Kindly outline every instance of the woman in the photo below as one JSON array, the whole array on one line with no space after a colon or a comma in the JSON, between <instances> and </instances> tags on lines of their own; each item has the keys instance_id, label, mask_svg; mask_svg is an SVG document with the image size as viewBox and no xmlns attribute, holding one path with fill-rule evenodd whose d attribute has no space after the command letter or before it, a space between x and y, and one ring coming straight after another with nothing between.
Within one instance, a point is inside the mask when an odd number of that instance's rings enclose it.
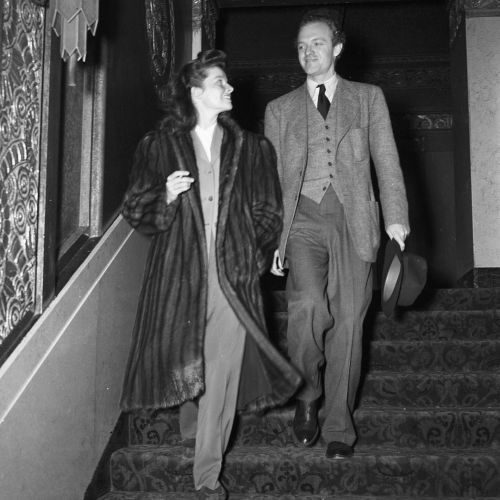
<instances>
[{"instance_id":1,"label":"woman","mask_svg":"<svg viewBox=\"0 0 500 500\"><path fill-rule=\"evenodd\" d=\"M242 130L226 113L232 109L231 94L233 90L225 75L225 53L210 49L185 65L171 82L165 116L157 130L147 134L138 145L129 188L125 197L123 215L135 229L152 236L124 385L121 405L124 410L168 407L196 401L198 408L193 417L192 404L181 405L180 422L182 438L189 438L188 431L195 424L194 484L199 498L226 498L226 492L219 480L223 456L227 446L236 410L256 411L288 401L299 383L298 375L269 342L265 327L259 278L268 268L282 228L282 204L273 148L264 137Z\"/></svg>"}]
</instances>

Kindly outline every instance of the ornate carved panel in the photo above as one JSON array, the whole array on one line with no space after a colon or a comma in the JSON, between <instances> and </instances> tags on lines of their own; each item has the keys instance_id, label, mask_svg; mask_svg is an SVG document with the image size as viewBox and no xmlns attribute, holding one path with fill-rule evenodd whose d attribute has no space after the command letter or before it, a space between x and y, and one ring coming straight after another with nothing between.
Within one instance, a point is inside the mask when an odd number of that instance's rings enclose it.
<instances>
[{"instance_id":1,"label":"ornate carved panel","mask_svg":"<svg viewBox=\"0 0 500 500\"><path fill-rule=\"evenodd\" d=\"M175 64L175 30L174 7L173 0L145 0L146 14L146 26L150 52L153 80L157 94L160 100L163 101L167 83Z\"/></svg>"},{"instance_id":2,"label":"ornate carved panel","mask_svg":"<svg viewBox=\"0 0 500 500\"><path fill-rule=\"evenodd\" d=\"M216 6L214 0L193 0L193 14L192 27L195 32L203 29L208 41L209 48L213 48L215 46L216 26L218 11Z\"/></svg>"},{"instance_id":3,"label":"ornate carved panel","mask_svg":"<svg viewBox=\"0 0 500 500\"><path fill-rule=\"evenodd\" d=\"M500 16L500 0L449 0L450 22L450 42L453 43L459 28L465 16L466 17L477 17Z\"/></svg>"},{"instance_id":4,"label":"ornate carved panel","mask_svg":"<svg viewBox=\"0 0 500 500\"><path fill-rule=\"evenodd\" d=\"M448 113L427 113L425 114L408 114L404 116L404 119L407 124L409 129L414 130L449 130L453 128L453 116Z\"/></svg>"},{"instance_id":5,"label":"ornate carved panel","mask_svg":"<svg viewBox=\"0 0 500 500\"><path fill-rule=\"evenodd\" d=\"M35 308L36 248L38 225L39 138L44 22L45 11L29 0L13 0L3 3L3 31L1 41L0 122L0 347L22 320L33 313Z\"/></svg>"}]
</instances>

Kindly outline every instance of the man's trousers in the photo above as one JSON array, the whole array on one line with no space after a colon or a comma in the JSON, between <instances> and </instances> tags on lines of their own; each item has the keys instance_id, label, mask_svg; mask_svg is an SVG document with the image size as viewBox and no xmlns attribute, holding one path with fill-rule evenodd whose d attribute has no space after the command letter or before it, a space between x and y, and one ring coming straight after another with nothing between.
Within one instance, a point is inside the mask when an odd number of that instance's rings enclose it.
<instances>
[{"instance_id":1,"label":"man's trousers","mask_svg":"<svg viewBox=\"0 0 500 500\"><path fill-rule=\"evenodd\" d=\"M322 427L322 436L327 442L338 441L351 445L357 440L352 415L360 378L362 355L362 325L372 296L372 264L361 260L349 235L343 207L331 186L319 204L301 195L287 243L286 256L289 268L287 283L288 313L288 328L287 333L289 354L293 363L304 376L305 385L298 395L299 399L310 402L324 395L324 421ZM320 374L324 368L324 381Z\"/></svg>"}]
</instances>

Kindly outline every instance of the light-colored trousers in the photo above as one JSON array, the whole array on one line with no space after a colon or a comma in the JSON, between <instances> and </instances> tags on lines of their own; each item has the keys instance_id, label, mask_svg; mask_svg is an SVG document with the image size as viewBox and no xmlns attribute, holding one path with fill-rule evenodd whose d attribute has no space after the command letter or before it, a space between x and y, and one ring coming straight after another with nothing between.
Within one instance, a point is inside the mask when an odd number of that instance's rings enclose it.
<instances>
[{"instance_id":1,"label":"light-colored trousers","mask_svg":"<svg viewBox=\"0 0 500 500\"><path fill-rule=\"evenodd\" d=\"M180 407L180 430L183 439L196 438L193 474L195 490L205 486L214 490L220 485L219 480L224 454L228 444L235 416L246 332L230 306L219 285L215 259L215 246L212 238L210 246L208 280L207 322L204 345L205 379L205 392L198 400L197 408L195 402L188 402Z\"/></svg>"}]
</instances>

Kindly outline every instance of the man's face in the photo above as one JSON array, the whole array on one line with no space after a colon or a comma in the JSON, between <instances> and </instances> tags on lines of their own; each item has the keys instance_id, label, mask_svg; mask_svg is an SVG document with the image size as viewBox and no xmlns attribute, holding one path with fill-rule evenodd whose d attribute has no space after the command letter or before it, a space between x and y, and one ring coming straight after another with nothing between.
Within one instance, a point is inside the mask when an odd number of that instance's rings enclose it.
<instances>
[{"instance_id":1,"label":"man's face","mask_svg":"<svg viewBox=\"0 0 500 500\"><path fill-rule=\"evenodd\" d=\"M212 67L207 69L207 75L202 84L201 88L194 88L195 93L193 97L197 100L199 104L207 110L215 111L219 113L225 111L231 110L232 108L231 94L234 89L228 82L225 72L220 67Z\"/></svg>"},{"instance_id":2,"label":"man's face","mask_svg":"<svg viewBox=\"0 0 500 500\"><path fill-rule=\"evenodd\" d=\"M299 62L306 74L319 83L324 82L333 75L335 58L341 52L342 44L337 44L334 48L332 40L332 34L330 28L326 23L320 21L306 24L299 31L297 43L298 56Z\"/></svg>"}]
</instances>

